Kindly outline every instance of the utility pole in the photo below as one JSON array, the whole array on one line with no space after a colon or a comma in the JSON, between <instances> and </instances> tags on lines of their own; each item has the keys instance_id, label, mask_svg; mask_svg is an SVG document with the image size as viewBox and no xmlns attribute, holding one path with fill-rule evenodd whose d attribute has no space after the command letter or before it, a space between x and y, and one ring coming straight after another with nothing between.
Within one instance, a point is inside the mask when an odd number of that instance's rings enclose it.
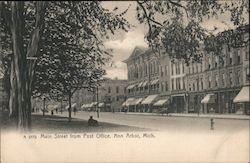
<instances>
[{"instance_id":1,"label":"utility pole","mask_svg":"<svg viewBox=\"0 0 250 163\"><path fill-rule=\"evenodd\" d=\"M44 96L43 98L43 116L45 116L45 102L46 98Z\"/></svg>"},{"instance_id":2,"label":"utility pole","mask_svg":"<svg viewBox=\"0 0 250 163\"><path fill-rule=\"evenodd\" d=\"M97 116L99 119L99 106L97 105L99 105L98 92L98 82L96 85L96 100L97 104L96 105Z\"/></svg>"}]
</instances>

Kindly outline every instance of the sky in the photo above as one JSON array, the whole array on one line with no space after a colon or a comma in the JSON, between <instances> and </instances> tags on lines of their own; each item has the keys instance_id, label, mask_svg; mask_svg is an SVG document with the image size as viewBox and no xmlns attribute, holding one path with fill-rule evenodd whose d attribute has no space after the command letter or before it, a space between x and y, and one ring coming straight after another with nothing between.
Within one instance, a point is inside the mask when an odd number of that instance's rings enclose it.
<instances>
[{"instance_id":1,"label":"sky","mask_svg":"<svg viewBox=\"0 0 250 163\"><path fill-rule=\"evenodd\" d=\"M106 66L104 67L107 73L106 77L112 78L112 79L116 78L121 79L127 79L127 66L123 61L128 58L131 54L135 46L142 46L147 47L147 44L144 38L144 36L148 29L146 24L140 24L136 18L136 1L106 1L102 2L102 6L112 11L116 6L119 9L114 12L116 13L120 13L129 7L129 9L124 17L134 26L127 32L116 32L109 40L105 41L104 45L108 48L113 48L112 56L113 54L112 61L112 65ZM218 19L211 19L201 24L205 28L214 32L214 34L232 27L232 23L228 21L230 17L229 14L225 14Z\"/></svg>"}]
</instances>

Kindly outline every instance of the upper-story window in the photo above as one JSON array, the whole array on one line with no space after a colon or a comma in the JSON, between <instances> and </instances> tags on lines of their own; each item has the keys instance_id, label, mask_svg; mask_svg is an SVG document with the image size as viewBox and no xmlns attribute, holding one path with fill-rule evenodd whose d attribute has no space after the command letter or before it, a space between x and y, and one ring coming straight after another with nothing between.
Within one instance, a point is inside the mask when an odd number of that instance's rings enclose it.
<instances>
[{"instance_id":1,"label":"upper-story window","mask_svg":"<svg viewBox=\"0 0 250 163\"><path fill-rule=\"evenodd\" d=\"M233 53L231 51L229 54L229 64L232 65L233 61Z\"/></svg>"},{"instance_id":2,"label":"upper-story window","mask_svg":"<svg viewBox=\"0 0 250 163\"><path fill-rule=\"evenodd\" d=\"M182 72L184 75L185 71L185 63L182 63Z\"/></svg>"},{"instance_id":3,"label":"upper-story window","mask_svg":"<svg viewBox=\"0 0 250 163\"><path fill-rule=\"evenodd\" d=\"M211 88L212 84L211 76L208 76L208 88Z\"/></svg>"},{"instance_id":4,"label":"upper-story window","mask_svg":"<svg viewBox=\"0 0 250 163\"><path fill-rule=\"evenodd\" d=\"M225 74L223 72L222 77L221 85L224 86L225 86Z\"/></svg>"},{"instance_id":5,"label":"upper-story window","mask_svg":"<svg viewBox=\"0 0 250 163\"><path fill-rule=\"evenodd\" d=\"M169 66L165 65L165 76L169 75L168 74L168 67Z\"/></svg>"},{"instance_id":6,"label":"upper-story window","mask_svg":"<svg viewBox=\"0 0 250 163\"><path fill-rule=\"evenodd\" d=\"M219 57L217 56L215 56L215 65L214 65L216 69L218 67L219 63Z\"/></svg>"},{"instance_id":7,"label":"upper-story window","mask_svg":"<svg viewBox=\"0 0 250 163\"><path fill-rule=\"evenodd\" d=\"M178 61L175 65L176 70L176 74L180 74L179 69L180 71L179 67L179 63Z\"/></svg>"},{"instance_id":8,"label":"upper-story window","mask_svg":"<svg viewBox=\"0 0 250 163\"><path fill-rule=\"evenodd\" d=\"M229 82L230 86L233 86L233 73L231 72L229 72Z\"/></svg>"},{"instance_id":9,"label":"upper-story window","mask_svg":"<svg viewBox=\"0 0 250 163\"><path fill-rule=\"evenodd\" d=\"M116 93L119 93L119 86L116 86Z\"/></svg>"},{"instance_id":10,"label":"upper-story window","mask_svg":"<svg viewBox=\"0 0 250 163\"><path fill-rule=\"evenodd\" d=\"M176 78L176 89L178 90L182 89L181 88L180 78Z\"/></svg>"},{"instance_id":11,"label":"upper-story window","mask_svg":"<svg viewBox=\"0 0 250 163\"><path fill-rule=\"evenodd\" d=\"M171 80L172 86L172 90L176 90L174 88L174 79Z\"/></svg>"},{"instance_id":12,"label":"upper-story window","mask_svg":"<svg viewBox=\"0 0 250 163\"><path fill-rule=\"evenodd\" d=\"M203 78L200 79L201 83L201 90L205 89L204 88L203 83Z\"/></svg>"},{"instance_id":13,"label":"upper-story window","mask_svg":"<svg viewBox=\"0 0 250 163\"><path fill-rule=\"evenodd\" d=\"M239 53L241 53L240 49L236 49L236 52L237 56L236 54L237 58L237 64L240 64L241 62L241 54Z\"/></svg>"},{"instance_id":14,"label":"upper-story window","mask_svg":"<svg viewBox=\"0 0 250 163\"><path fill-rule=\"evenodd\" d=\"M174 63L171 63L171 74L174 75L174 69L173 66L174 68Z\"/></svg>"},{"instance_id":15,"label":"upper-story window","mask_svg":"<svg viewBox=\"0 0 250 163\"><path fill-rule=\"evenodd\" d=\"M162 78L163 75L163 66L160 66L160 72Z\"/></svg>"},{"instance_id":16,"label":"upper-story window","mask_svg":"<svg viewBox=\"0 0 250 163\"><path fill-rule=\"evenodd\" d=\"M215 77L215 87L219 86L218 85L218 79L219 81L218 76L218 74L216 74Z\"/></svg>"},{"instance_id":17,"label":"upper-story window","mask_svg":"<svg viewBox=\"0 0 250 163\"><path fill-rule=\"evenodd\" d=\"M245 68L245 82L248 82L250 76L249 67Z\"/></svg>"},{"instance_id":18,"label":"upper-story window","mask_svg":"<svg viewBox=\"0 0 250 163\"><path fill-rule=\"evenodd\" d=\"M240 84L241 78L241 71L237 71L237 73L236 77L237 75L236 80L236 85L240 85L241 83Z\"/></svg>"},{"instance_id":19,"label":"upper-story window","mask_svg":"<svg viewBox=\"0 0 250 163\"><path fill-rule=\"evenodd\" d=\"M168 91L168 83L169 82L165 81L165 91Z\"/></svg>"},{"instance_id":20,"label":"upper-story window","mask_svg":"<svg viewBox=\"0 0 250 163\"><path fill-rule=\"evenodd\" d=\"M244 51L245 53L245 60L248 60L249 58L249 46L246 46Z\"/></svg>"},{"instance_id":21,"label":"upper-story window","mask_svg":"<svg viewBox=\"0 0 250 163\"><path fill-rule=\"evenodd\" d=\"M111 93L111 87L109 85L108 89L108 93Z\"/></svg>"},{"instance_id":22,"label":"upper-story window","mask_svg":"<svg viewBox=\"0 0 250 163\"><path fill-rule=\"evenodd\" d=\"M145 75L143 76L147 76L148 72L148 67L146 63L145 65L144 70L145 74L144 72Z\"/></svg>"},{"instance_id":23,"label":"upper-story window","mask_svg":"<svg viewBox=\"0 0 250 163\"><path fill-rule=\"evenodd\" d=\"M212 67L212 58L210 56L208 59L208 69L210 70Z\"/></svg>"}]
</instances>

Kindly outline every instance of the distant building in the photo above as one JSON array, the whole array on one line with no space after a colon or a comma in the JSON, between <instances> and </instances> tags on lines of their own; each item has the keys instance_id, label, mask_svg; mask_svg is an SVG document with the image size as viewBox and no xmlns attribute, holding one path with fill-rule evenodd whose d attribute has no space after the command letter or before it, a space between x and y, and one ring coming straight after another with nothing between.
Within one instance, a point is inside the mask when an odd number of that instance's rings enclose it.
<instances>
[{"instance_id":1,"label":"distant building","mask_svg":"<svg viewBox=\"0 0 250 163\"><path fill-rule=\"evenodd\" d=\"M77 103L79 105L78 107L86 106L85 108L93 110L95 110L97 104L101 111L107 111L109 112L114 111L116 112L121 110L121 106L124 101L125 101L126 97L126 92L127 80L111 79L106 79L108 78L104 79L100 84L100 86L92 92L88 91L89 90L84 89L77 91L73 99L73 101ZM98 104L97 101L97 90L98 88Z\"/></svg>"},{"instance_id":2,"label":"distant building","mask_svg":"<svg viewBox=\"0 0 250 163\"><path fill-rule=\"evenodd\" d=\"M0 110L7 109L8 105L8 99L7 94L4 88L4 80L3 76L0 76Z\"/></svg>"}]
</instances>

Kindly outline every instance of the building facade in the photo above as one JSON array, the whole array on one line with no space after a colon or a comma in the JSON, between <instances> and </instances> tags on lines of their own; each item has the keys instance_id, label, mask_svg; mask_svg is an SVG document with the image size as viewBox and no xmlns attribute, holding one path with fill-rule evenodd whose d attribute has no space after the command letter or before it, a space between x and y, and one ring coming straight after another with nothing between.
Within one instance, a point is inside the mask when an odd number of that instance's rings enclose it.
<instances>
[{"instance_id":1,"label":"building facade","mask_svg":"<svg viewBox=\"0 0 250 163\"><path fill-rule=\"evenodd\" d=\"M169 56L163 52L157 53L152 52L149 48L139 47L135 47L132 53L128 59L124 61L127 65L128 73L127 100L123 103L123 107L128 111L137 112L154 112L163 105L168 102L170 93L170 80L169 75L170 77L169 68ZM152 105L160 100L162 100L162 105Z\"/></svg>"},{"instance_id":2,"label":"building facade","mask_svg":"<svg viewBox=\"0 0 250 163\"><path fill-rule=\"evenodd\" d=\"M96 110L97 106L96 106L97 104L100 111L116 112L121 110L121 106L124 101L125 101L126 97L126 92L127 80L111 79L104 79L96 89L92 92L89 91L85 89L80 90L76 92L74 97L73 98L73 102L77 104L77 108L84 108L92 110Z\"/></svg>"},{"instance_id":3,"label":"building facade","mask_svg":"<svg viewBox=\"0 0 250 163\"><path fill-rule=\"evenodd\" d=\"M249 45L243 47L235 48L224 45L222 47L222 57L217 56L212 53L208 54L204 54L201 63L191 63L188 67L188 71L186 76L187 80L188 104L188 112L191 113L232 113L249 113L249 102L243 103L234 103L234 98L238 95L242 88L249 85ZM249 35L247 32L243 37L249 40Z\"/></svg>"},{"instance_id":4,"label":"building facade","mask_svg":"<svg viewBox=\"0 0 250 163\"><path fill-rule=\"evenodd\" d=\"M182 60L171 59L167 53L163 52L157 54L148 48L136 47L128 59L124 61L127 65L128 73L127 100L123 103L123 107L127 108L127 111L140 112L149 112L160 111L159 108L167 107L169 112L182 113L240 113L238 112L249 113L249 100L236 100L242 102L235 102L235 98L239 98L241 92L249 93L249 44L245 46L236 48L230 47L226 45L222 45L222 55L217 56L212 53L207 53L201 48L202 57L201 62L192 62L188 65ZM245 40L249 40L249 34L247 31L243 36ZM160 105L156 105L161 100L165 101L165 103Z\"/></svg>"}]
</instances>

